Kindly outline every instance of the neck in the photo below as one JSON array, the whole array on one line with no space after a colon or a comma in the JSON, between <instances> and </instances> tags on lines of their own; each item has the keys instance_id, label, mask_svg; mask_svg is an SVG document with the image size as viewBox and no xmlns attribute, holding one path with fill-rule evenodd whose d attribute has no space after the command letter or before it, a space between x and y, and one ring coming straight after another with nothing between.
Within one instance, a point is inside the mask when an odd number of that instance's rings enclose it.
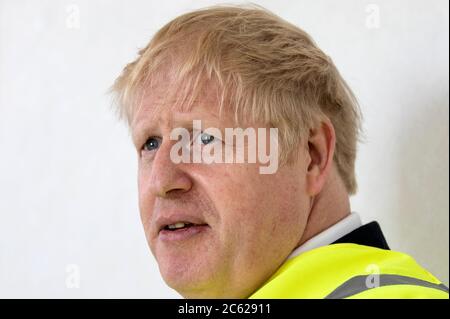
<instances>
[{"instance_id":1,"label":"neck","mask_svg":"<svg viewBox=\"0 0 450 319\"><path fill-rule=\"evenodd\" d=\"M350 203L348 194L342 181L338 174L335 166L333 165L330 175L320 193L311 199L311 207L305 230L302 237L297 246L298 247L311 238L335 224L350 214Z\"/></svg>"}]
</instances>

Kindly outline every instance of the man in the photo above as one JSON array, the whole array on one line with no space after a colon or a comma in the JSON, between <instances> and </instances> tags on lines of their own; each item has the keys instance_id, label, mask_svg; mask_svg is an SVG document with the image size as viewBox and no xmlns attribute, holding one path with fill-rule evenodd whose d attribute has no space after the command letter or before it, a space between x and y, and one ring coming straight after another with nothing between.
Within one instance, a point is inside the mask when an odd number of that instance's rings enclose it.
<instances>
[{"instance_id":1,"label":"man","mask_svg":"<svg viewBox=\"0 0 450 319\"><path fill-rule=\"evenodd\" d=\"M305 32L260 7L237 7L225 6L204 9L180 16L162 28L116 81L113 90L117 95L120 114L129 125L138 156L139 207L147 241L166 283L186 298L376 298L402 297L448 298L448 289L407 255L390 251L376 221L363 226L357 214L351 213L349 198L357 189L354 168L361 116L356 100L329 57L322 52ZM260 170L270 159L272 169L267 173ZM231 138L224 136L234 128ZM269 160L263 160L268 150Z\"/></svg>"}]
</instances>

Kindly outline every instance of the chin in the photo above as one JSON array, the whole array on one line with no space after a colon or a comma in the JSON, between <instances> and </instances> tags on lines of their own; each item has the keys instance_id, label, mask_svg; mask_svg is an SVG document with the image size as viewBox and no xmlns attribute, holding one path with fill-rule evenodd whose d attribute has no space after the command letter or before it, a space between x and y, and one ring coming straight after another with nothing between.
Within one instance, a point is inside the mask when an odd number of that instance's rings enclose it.
<instances>
[{"instance_id":1,"label":"chin","mask_svg":"<svg viewBox=\"0 0 450 319\"><path fill-rule=\"evenodd\" d=\"M211 283L214 282L214 271L210 268L205 269L205 265L198 264L190 257L189 261L185 260L185 258L180 258L176 260L173 258L168 258L158 261L160 272L166 284L186 298L199 298L195 295L202 295L211 288Z\"/></svg>"},{"instance_id":2,"label":"chin","mask_svg":"<svg viewBox=\"0 0 450 319\"><path fill-rule=\"evenodd\" d=\"M182 297L190 299L201 298L214 298L210 287L208 287L208 280L205 280L205 278L197 278L194 276L189 276L189 274L185 274L185 276L180 277L176 277L171 274L164 274L163 278L166 284L171 288L178 292Z\"/></svg>"}]
</instances>

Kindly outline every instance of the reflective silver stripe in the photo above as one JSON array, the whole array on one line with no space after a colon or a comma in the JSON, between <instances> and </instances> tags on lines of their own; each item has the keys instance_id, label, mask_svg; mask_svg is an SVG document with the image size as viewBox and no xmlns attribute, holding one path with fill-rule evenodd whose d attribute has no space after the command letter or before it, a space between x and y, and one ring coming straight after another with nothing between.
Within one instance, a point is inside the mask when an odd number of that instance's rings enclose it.
<instances>
[{"instance_id":1,"label":"reflective silver stripe","mask_svg":"<svg viewBox=\"0 0 450 319\"><path fill-rule=\"evenodd\" d=\"M324 299L340 299L348 297L362 292L367 290L376 288L377 287L395 285L413 285L437 289L448 293L449 289L445 285L441 284L436 284L426 281L411 277L404 276L398 275L380 274L378 275L368 275L356 276L350 279L341 285L331 293ZM376 276L379 281L379 285L375 287L368 287L367 281Z\"/></svg>"}]
</instances>

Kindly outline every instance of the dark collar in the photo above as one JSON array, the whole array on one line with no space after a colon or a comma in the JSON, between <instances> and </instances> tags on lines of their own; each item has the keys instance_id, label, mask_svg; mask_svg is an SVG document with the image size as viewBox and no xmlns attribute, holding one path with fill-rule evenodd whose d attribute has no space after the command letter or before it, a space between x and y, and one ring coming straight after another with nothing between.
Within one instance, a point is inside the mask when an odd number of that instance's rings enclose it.
<instances>
[{"instance_id":1,"label":"dark collar","mask_svg":"<svg viewBox=\"0 0 450 319\"><path fill-rule=\"evenodd\" d=\"M352 243L356 244L369 246L388 250L390 249L383 234L379 225L376 221L374 221L359 227L356 229L332 243L332 244L343 243Z\"/></svg>"}]
</instances>

